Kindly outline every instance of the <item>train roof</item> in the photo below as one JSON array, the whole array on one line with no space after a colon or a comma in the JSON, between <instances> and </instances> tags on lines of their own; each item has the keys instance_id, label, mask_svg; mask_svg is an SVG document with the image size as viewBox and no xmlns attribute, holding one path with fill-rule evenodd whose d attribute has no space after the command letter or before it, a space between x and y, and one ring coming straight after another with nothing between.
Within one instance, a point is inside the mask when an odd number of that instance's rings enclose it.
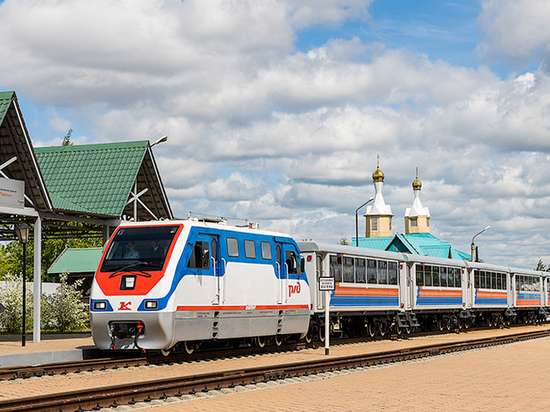
<instances>
[{"instance_id":1,"label":"train roof","mask_svg":"<svg viewBox=\"0 0 550 412\"><path fill-rule=\"evenodd\" d=\"M131 227L162 226L180 224L189 227L200 227L246 233L294 239L290 235L285 233L260 229L257 228L257 225L236 226L227 224L225 220L201 219L191 218L193 219L169 219L153 221L128 222L124 222L117 227Z\"/></svg>"}]
</instances>

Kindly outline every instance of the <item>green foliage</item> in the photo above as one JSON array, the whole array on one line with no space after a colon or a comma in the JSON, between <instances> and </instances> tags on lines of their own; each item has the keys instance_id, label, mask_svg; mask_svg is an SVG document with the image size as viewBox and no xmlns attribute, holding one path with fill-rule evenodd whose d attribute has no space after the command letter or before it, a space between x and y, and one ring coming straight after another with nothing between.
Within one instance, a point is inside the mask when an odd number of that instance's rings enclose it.
<instances>
[{"instance_id":1,"label":"green foliage","mask_svg":"<svg viewBox=\"0 0 550 412\"><path fill-rule=\"evenodd\" d=\"M42 316L43 327L46 329L53 329L61 332L82 330L86 327L89 320L88 309L88 305L82 302L82 293L78 288L82 286L83 279L79 279L70 286L67 281L68 273L64 271L60 277L60 284L54 293L48 296L42 297L44 302Z\"/></svg>"},{"instance_id":2,"label":"green foliage","mask_svg":"<svg viewBox=\"0 0 550 412\"><path fill-rule=\"evenodd\" d=\"M0 302L5 306L5 310L0 315L0 329L2 329L7 333L22 333L22 311L23 301L22 297L23 283L21 274L17 275L8 274L5 278L5 283L0 286ZM33 294L29 284L26 287L26 330L32 329L33 299Z\"/></svg>"},{"instance_id":3,"label":"green foliage","mask_svg":"<svg viewBox=\"0 0 550 412\"><path fill-rule=\"evenodd\" d=\"M340 245L349 245L349 243L347 239L343 234L338 243Z\"/></svg>"},{"instance_id":4,"label":"green foliage","mask_svg":"<svg viewBox=\"0 0 550 412\"><path fill-rule=\"evenodd\" d=\"M546 265L544 264L542 260L539 260L539 261L535 270L540 271L545 271L550 272L550 264Z\"/></svg>"},{"instance_id":5,"label":"green foliage","mask_svg":"<svg viewBox=\"0 0 550 412\"><path fill-rule=\"evenodd\" d=\"M74 129L70 128L67 133L64 137L62 144L62 146L71 146L74 144L70 141L73 130Z\"/></svg>"},{"instance_id":6,"label":"green foliage","mask_svg":"<svg viewBox=\"0 0 550 412\"><path fill-rule=\"evenodd\" d=\"M77 289L82 285L83 279L78 280L70 286L67 281L68 273L62 273L60 284L54 293L50 295L43 294L41 301L41 324L43 330L64 332L81 330L86 329L89 322L88 305L82 302L82 292ZM0 302L5 306L5 310L0 314L0 330L9 334L22 333L22 276L9 274L5 278L4 283L0 285ZM33 307L34 299L31 286L27 283L26 292L26 331L32 330L33 324Z\"/></svg>"},{"instance_id":7,"label":"green foliage","mask_svg":"<svg viewBox=\"0 0 550 412\"><path fill-rule=\"evenodd\" d=\"M102 247L102 238L82 238L80 239L45 239L42 243L42 251L41 264L44 271L48 269L67 246L75 248ZM0 280L4 280L8 274L21 273L23 269L22 256L22 251L23 247L17 240L6 244L0 245ZM34 266L34 242L30 240L27 244L27 255L26 264L27 280L31 281L33 276ZM53 280L46 276L42 276L43 281Z\"/></svg>"}]
</instances>

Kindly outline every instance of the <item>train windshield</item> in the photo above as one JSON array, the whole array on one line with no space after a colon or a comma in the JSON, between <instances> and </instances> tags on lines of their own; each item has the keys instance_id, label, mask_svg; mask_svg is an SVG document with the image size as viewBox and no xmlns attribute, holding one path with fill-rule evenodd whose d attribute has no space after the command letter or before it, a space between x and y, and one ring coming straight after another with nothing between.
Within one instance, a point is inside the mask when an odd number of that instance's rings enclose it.
<instances>
[{"instance_id":1,"label":"train windshield","mask_svg":"<svg viewBox=\"0 0 550 412\"><path fill-rule=\"evenodd\" d=\"M180 226L151 226L149 227L134 227L120 228L116 233L107 253L100 270L104 272L139 270L154 271L163 269L167 253Z\"/></svg>"}]
</instances>

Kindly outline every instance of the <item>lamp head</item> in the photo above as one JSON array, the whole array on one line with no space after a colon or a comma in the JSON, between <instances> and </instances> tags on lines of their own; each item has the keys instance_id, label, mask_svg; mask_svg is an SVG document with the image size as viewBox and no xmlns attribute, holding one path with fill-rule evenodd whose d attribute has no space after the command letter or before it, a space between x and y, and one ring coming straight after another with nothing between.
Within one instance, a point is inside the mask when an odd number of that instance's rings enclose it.
<instances>
[{"instance_id":1,"label":"lamp head","mask_svg":"<svg viewBox=\"0 0 550 412\"><path fill-rule=\"evenodd\" d=\"M28 242L29 236L29 226L25 224L20 224L15 227L15 233L18 239L21 244L25 244Z\"/></svg>"}]
</instances>

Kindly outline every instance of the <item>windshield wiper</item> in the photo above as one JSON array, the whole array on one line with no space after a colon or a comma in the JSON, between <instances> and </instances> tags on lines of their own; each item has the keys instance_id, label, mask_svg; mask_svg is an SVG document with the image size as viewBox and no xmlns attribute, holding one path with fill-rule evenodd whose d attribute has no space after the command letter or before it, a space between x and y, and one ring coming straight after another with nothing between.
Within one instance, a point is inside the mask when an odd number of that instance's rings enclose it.
<instances>
[{"instance_id":1,"label":"windshield wiper","mask_svg":"<svg viewBox=\"0 0 550 412\"><path fill-rule=\"evenodd\" d=\"M147 266L149 262L145 262L139 261L138 262L134 262L119 269L112 273L109 277L110 278L114 277L118 274L124 271L124 272L128 271L126 270L135 266L142 265ZM149 277L153 276L152 275L146 272L140 270L136 270L134 271L139 272L143 274L143 276Z\"/></svg>"}]
</instances>

